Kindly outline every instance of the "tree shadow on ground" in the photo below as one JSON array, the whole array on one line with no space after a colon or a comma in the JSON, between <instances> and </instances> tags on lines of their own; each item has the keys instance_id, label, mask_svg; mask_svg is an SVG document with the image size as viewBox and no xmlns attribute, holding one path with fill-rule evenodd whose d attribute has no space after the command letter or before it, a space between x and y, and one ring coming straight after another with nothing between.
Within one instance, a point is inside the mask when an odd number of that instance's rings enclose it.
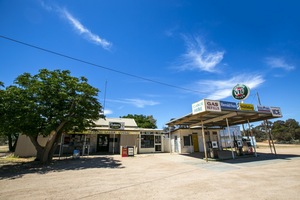
<instances>
[{"instance_id":1,"label":"tree shadow on ground","mask_svg":"<svg viewBox=\"0 0 300 200\"><path fill-rule=\"evenodd\" d=\"M119 160L115 160L112 156L94 156L92 157L82 157L77 159L69 158L60 159L60 160L56 159L51 163L47 165L44 165L36 161L29 162L25 163L5 164L7 165L0 166L0 179L13 179L20 178L27 174L45 174L51 172L59 172L71 170L79 170L97 168L103 168L120 169L124 168Z\"/></svg>"},{"instance_id":2,"label":"tree shadow on ground","mask_svg":"<svg viewBox=\"0 0 300 200\"><path fill-rule=\"evenodd\" d=\"M210 158L210 155L208 155L208 161L213 161L222 162L230 164L234 164L245 163L262 161L273 160L277 160L281 159L285 160L289 160L293 158L300 158L300 155L290 154L277 154L277 155L270 153L257 153L257 156L254 155L254 154L238 156L235 155L235 157L233 160L231 151L223 151L222 154L222 156L217 158ZM197 153L184 154L180 154L182 155L195 158L198 158L205 161L205 157L204 153L203 153L195 152Z\"/></svg>"}]
</instances>

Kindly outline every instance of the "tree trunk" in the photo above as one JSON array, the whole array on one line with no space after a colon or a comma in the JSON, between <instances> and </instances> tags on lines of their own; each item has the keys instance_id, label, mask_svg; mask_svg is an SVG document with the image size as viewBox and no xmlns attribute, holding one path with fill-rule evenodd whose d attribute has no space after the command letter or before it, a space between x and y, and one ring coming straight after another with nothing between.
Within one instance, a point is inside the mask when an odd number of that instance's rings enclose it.
<instances>
[{"instance_id":1,"label":"tree trunk","mask_svg":"<svg viewBox=\"0 0 300 200\"><path fill-rule=\"evenodd\" d=\"M53 157L53 154L57 145L58 140L60 137L62 133L60 131L65 124L67 122L64 122L60 124L56 130L51 131L51 132L48 137L48 139L44 147L39 144L37 140L38 137L29 136L31 140L37 151L36 160L37 160L44 164L47 164L51 162Z\"/></svg>"},{"instance_id":2,"label":"tree trunk","mask_svg":"<svg viewBox=\"0 0 300 200\"><path fill-rule=\"evenodd\" d=\"M13 146L12 142L13 144L12 137L11 135L6 136L8 137L8 144L9 150L10 152L14 152Z\"/></svg>"}]
</instances>

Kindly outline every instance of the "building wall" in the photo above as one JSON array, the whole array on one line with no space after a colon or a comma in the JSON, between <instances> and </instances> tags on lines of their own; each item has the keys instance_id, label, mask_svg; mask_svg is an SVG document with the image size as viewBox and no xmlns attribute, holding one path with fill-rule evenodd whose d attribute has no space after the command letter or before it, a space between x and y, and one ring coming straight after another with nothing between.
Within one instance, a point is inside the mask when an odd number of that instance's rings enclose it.
<instances>
[{"instance_id":1,"label":"building wall","mask_svg":"<svg viewBox=\"0 0 300 200\"><path fill-rule=\"evenodd\" d=\"M202 134L202 130L200 129L177 129L171 133L171 151L177 153L193 153L194 151L194 146L192 143L189 145L184 145L184 136L188 136L192 137L192 135L196 134L198 139L198 142L199 152L204 152L204 147ZM212 141L218 141L219 146L219 149L221 149L219 133L219 130L211 129L209 130L204 130L205 132L205 142ZM208 145L206 145L207 150L208 149ZM177 136L177 141L176 139Z\"/></svg>"},{"instance_id":2,"label":"building wall","mask_svg":"<svg viewBox=\"0 0 300 200\"><path fill-rule=\"evenodd\" d=\"M137 152L138 142L138 134L134 135L136 134L121 134L120 137L120 152L122 152L122 147L134 147L134 154L137 154L138 150Z\"/></svg>"},{"instance_id":3,"label":"building wall","mask_svg":"<svg viewBox=\"0 0 300 200\"><path fill-rule=\"evenodd\" d=\"M20 135L18 139L15 151L15 156L24 157L32 157L36 156L37 151L36 150L29 137L25 135ZM41 146L45 146L45 145L47 141L47 137L38 136L38 141Z\"/></svg>"}]
</instances>

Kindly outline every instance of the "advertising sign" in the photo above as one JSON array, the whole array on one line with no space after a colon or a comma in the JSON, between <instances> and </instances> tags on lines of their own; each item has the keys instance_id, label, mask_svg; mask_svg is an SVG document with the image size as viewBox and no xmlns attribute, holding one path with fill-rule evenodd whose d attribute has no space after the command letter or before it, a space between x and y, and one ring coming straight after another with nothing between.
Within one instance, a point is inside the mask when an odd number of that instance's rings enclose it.
<instances>
[{"instance_id":1,"label":"advertising sign","mask_svg":"<svg viewBox=\"0 0 300 200\"><path fill-rule=\"evenodd\" d=\"M257 110L258 112L271 113L270 107L269 106L265 106L257 105Z\"/></svg>"},{"instance_id":2,"label":"advertising sign","mask_svg":"<svg viewBox=\"0 0 300 200\"><path fill-rule=\"evenodd\" d=\"M109 128L112 129L119 129L123 130L125 126L125 123L123 122L109 122Z\"/></svg>"},{"instance_id":3,"label":"advertising sign","mask_svg":"<svg viewBox=\"0 0 300 200\"><path fill-rule=\"evenodd\" d=\"M250 91L249 87L243 84L237 84L232 90L232 94L233 98L237 99L238 100L244 100L250 95Z\"/></svg>"},{"instance_id":4,"label":"advertising sign","mask_svg":"<svg viewBox=\"0 0 300 200\"><path fill-rule=\"evenodd\" d=\"M202 101L199 101L195 103L192 104L192 114L196 114L202 112L206 111L205 110L204 104L204 100L200 100Z\"/></svg>"},{"instance_id":5,"label":"advertising sign","mask_svg":"<svg viewBox=\"0 0 300 200\"><path fill-rule=\"evenodd\" d=\"M227 109L232 110L237 110L237 104L234 102L220 101L221 109L224 110L222 109L226 109L229 110Z\"/></svg>"},{"instance_id":6,"label":"advertising sign","mask_svg":"<svg viewBox=\"0 0 300 200\"><path fill-rule=\"evenodd\" d=\"M200 113L206 111L210 111L221 112L221 110L220 101L210 100L204 99L202 100L197 102L193 104L192 105L192 114L195 114Z\"/></svg>"},{"instance_id":7,"label":"advertising sign","mask_svg":"<svg viewBox=\"0 0 300 200\"><path fill-rule=\"evenodd\" d=\"M280 107L270 107L272 115L273 116L278 117L282 117L282 115Z\"/></svg>"},{"instance_id":8,"label":"advertising sign","mask_svg":"<svg viewBox=\"0 0 300 200\"><path fill-rule=\"evenodd\" d=\"M206 111L214 111L221 112L221 110L220 101L210 100L205 100L205 107Z\"/></svg>"},{"instance_id":9,"label":"advertising sign","mask_svg":"<svg viewBox=\"0 0 300 200\"><path fill-rule=\"evenodd\" d=\"M253 104L249 104L239 103L239 109L242 110L254 111L254 105Z\"/></svg>"}]
</instances>

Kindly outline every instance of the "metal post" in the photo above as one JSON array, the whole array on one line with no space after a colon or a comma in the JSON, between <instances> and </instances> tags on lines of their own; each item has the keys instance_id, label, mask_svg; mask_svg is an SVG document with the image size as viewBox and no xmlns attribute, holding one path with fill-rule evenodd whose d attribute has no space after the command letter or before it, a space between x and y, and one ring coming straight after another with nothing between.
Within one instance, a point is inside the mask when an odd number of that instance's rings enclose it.
<instances>
[{"instance_id":1,"label":"metal post","mask_svg":"<svg viewBox=\"0 0 300 200\"><path fill-rule=\"evenodd\" d=\"M226 120L228 132L230 143L231 150L232 154L232 158L235 159L234 152L233 151L233 147L231 137L229 125L228 120L228 118L226 118Z\"/></svg>"},{"instance_id":2,"label":"metal post","mask_svg":"<svg viewBox=\"0 0 300 200\"><path fill-rule=\"evenodd\" d=\"M255 155L255 157L257 157L256 146L254 143L252 131L252 129L251 129L249 120L247 120L248 124L248 125L250 132L251 139L253 143Z\"/></svg>"},{"instance_id":3,"label":"metal post","mask_svg":"<svg viewBox=\"0 0 300 200\"><path fill-rule=\"evenodd\" d=\"M59 160L61 156L61 154L63 151L64 135L64 133L62 133L61 138L60 144L59 155Z\"/></svg>"},{"instance_id":4,"label":"metal post","mask_svg":"<svg viewBox=\"0 0 300 200\"><path fill-rule=\"evenodd\" d=\"M114 156L115 144L115 133L114 131L113 138L113 154Z\"/></svg>"},{"instance_id":5,"label":"metal post","mask_svg":"<svg viewBox=\"0 0 300 200\"><path fill-rule=\"evenodd\" d=\"M269 132L271 139L272 143L275 155L277 156L277 154L275 146L272 135L271 130L271 128Z\"/></svg>"},{"instance_id":6,"label":"metal post","mask_svg":"<svg viewBox=\"0 0 300 200\"><path fill-rule=\"evenodd\" d=\"M171 127L168 128L169 132L169 147L170 155L172 152L171 146L172 148L171 143Z\"/></svg>"},{"instance_id":7,"label":"metal post","mask_svg":"<svg viewBox=\"0 0 300 200\"><path fill-rule=\"evenodd\" d=\"M205 138L204 129L203 121L201 121L202 125L202 134L203 140L204 150L206 162L208 162L207 151L206 146L206 142Z\"/></svg>"}]
</instances>

